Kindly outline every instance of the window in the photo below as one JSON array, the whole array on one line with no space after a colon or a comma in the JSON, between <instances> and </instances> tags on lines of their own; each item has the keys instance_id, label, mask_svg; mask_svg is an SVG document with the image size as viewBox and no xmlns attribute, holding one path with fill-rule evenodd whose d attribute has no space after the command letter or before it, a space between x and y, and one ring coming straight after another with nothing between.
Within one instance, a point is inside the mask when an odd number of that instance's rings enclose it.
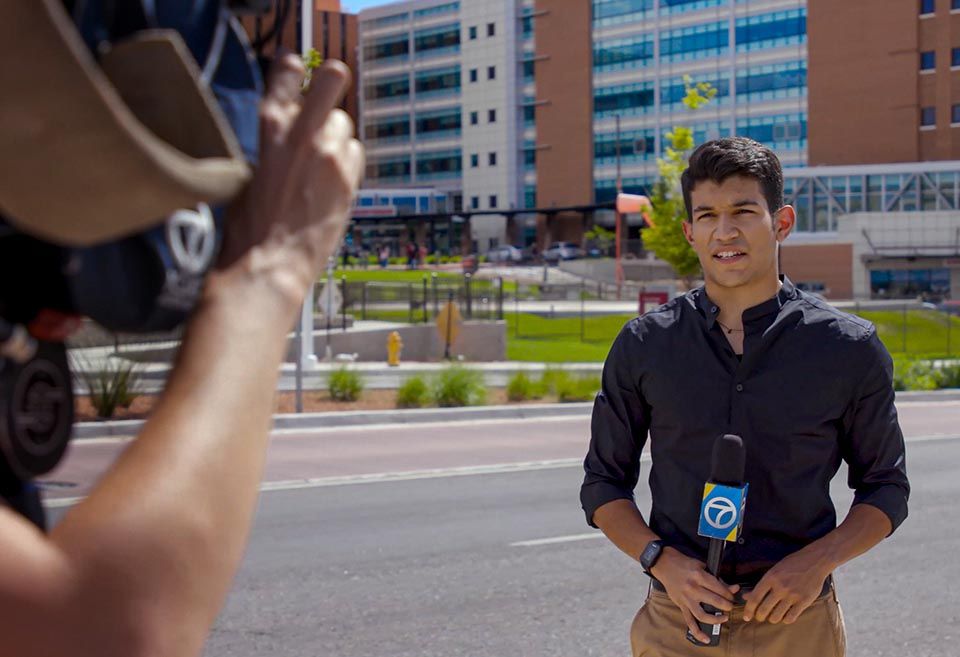
<instances>
[{"instance_id":1,"label":"window","mask_svg":"<svg viewBox=\"0 0 960 657\"><path fill-rule=\"evenodd\" d=\"M921 109L921 127L935 127L936 121L936 111L935 107L925 107Z\"/></svg>"},{"instance_id":2,"label":"window","mask_svg":"<svg viewBox=\"0 0 960 657\"><path fill-rule=\"evenodd\" d=\"M960 124L960 104L953 104L951 111L951 123L954 125Z\"/></svg>"},{"instance_id":3,"label":"window","mask_svg":"<svg viewBox=\"0 0 960 657\"><path fill-rule=\"evenodd\" d=\"M469 40L473 40L477 39L477 27L475 26L470 26L468 29Z\"/></svg>"},{"instance_id":4,"label":"window","mask_svg":"<svg viewBox=\"0 0 960 657\"><path fill-rule=\"evenodd\" d=\"M471 208L474 209L479 209L479 197L477 196L472 196L471 199Z\"/></svg>"},{"instance_id":5,"label":"window","mask_svg":"<svg viewBox=\"0 0 960 657\"><path fill-rule=\"evenodd\" d=\"M490 152L488 155L488 165L491 166L496 166L497 162L497 156L496 152Z\"/></svg>"},{"instance_id":6,"label":"window","mask_svg":"<svg viewBox=\"0 0 960 657\"><path fill-rule=\"evenodd\" d=\"M951 0L951 10L960 10L960 0Z\"/></svg>"},{"instance_id":7,"label":"window","mask_svg":"<svg viewBox=\"0 0 960 657\"><path fill-rule=\"evenodd\" d=\"M459 106L448 109L419 112L416 115L416 133L419 138L444 138L461 134L461 112Z\"/></svg>"},{"instance_id":8,"label":"window","mask_svg":"<svg viewBox=\"0 0 960 657\"><path fill-rule=\"evenodd\" d=\"M951 66L956 67L960 66L960 48L953 48L951 51Z\"/></svg>"},{"instance_id":9,"label":"window","mask_svg":"<svg viewBox=\"0 0 960 657\"><path fill-rule=\"evenodd\" d=\"M681 61L719 55L727 51L729 43L729 28L726 22L714 22L706 24L666 31L661 33L661 59L666 62ZM738 45L741 28L737 27Z\"/></svg>"},{"instance_id":10,"label":"window","mask_svg":"<svg viewBox=\"0 0 960 657\"><path fill-rule=\"evenodd\" d=\"M460 93L462 75L459 65L454 66L418 71L415 76L415 91L418 96L440 96Z\"/></svg>"},{"instance_id":11,"label":"window","mask_svg":"<svg viewBox=\"0 0 960 657\"><path fill-rule=\"evenodd\" d=\"M489 66L487 72L487 79L490 80L494 80L496 76L496 70L495 66Z\"/></svg>"},{"instance_id":12,"label":"window","mask_svg":"<svg viewBox=\"0 0 960 657\"><path fill-rule=\"evenodd\" d=\"M490 195L489 198L489 208L494 209L498 207L497 200L497 195Z\"/></svg>"},{"instance_id":13,"label":"window","mask_svg":"<svg viewBox=\"0 0 960 657\"><path fill-rule=\"evenodd\" d=\"M489 110L488 111L488 123L492 123L496 122L496 111L495 109L491 109Z\"/></svg>"},{"instance_id":14,"label":"window","mask_svg":"<svg viewBox=\"0 0 960 657\"><path fill-rule=\"evenodd\" d=\"M418 30L414 33L414 51L420 55L426 52L426 55L446 53L452 51L459 51L460 35L458 24L454 23L446 25Z\"/></svg>"},{"instance_id":15,"label":"window","mask_svg":"<svg viewBox=\"0 0 960 657\"><path fill-rule=\"evenodd\" d=\"M487 26L487 37L491 37L495 36L495 23L488 23Z\"/></svg>"},{"instance_id":16,"label":"window","mask_svg":"<svg viewBox=\"0 0 960 657\"><path fill-rule=\"evenodd\" d=\"M784 11L740 18L736 19L736 48L738 52L744 52L796 44L806 43L807 25L806 7L794 10Z\"/></svg>"},{"instance_id":17,"label":"window","mask_svg":"<svg viewBox=\"0 0 960 657\"><path fill-rule=\"evenodd\" d=\"M476 69L470 69L469 74L469 80L472 84L473 83L477 82L478 78L478 70Z\"/></svg>"},{"instance_id":18,"label":"window","mask_svg":"<svg viewBox=\"0 0 960 657\"><path fill-rule=\"evenodd\" d=\"M935 51L926 51L920 53L920 70L925 72L935 70L935 64L936 60L935 55Z\"/></svg>"},{"instance_id":19,"label":"window","mask_svg":"<svg viewBox=\"0 0 960 657\"><path fill-rule=\"evenodd\" d=\"M920 0L920 9L919 11L920 15L924 15L933 14L935 11L935 0Z\"/></svg>"},{"instance_id":20,"label":"window","mask_svg":"<svg viewBox=\"0 0 960 657\"><path fill-rule=\"evenodd\" d=\"M470 124L473 125L477 125L478 123L478 112L475 111L470 113Z\"/></svg>"},{"instance_id":21,"label":"window","mask_svg":"<svg viewBox=\"0 0 960 657\"><path fill-rule=\"evenodd\" d=\"M471 168L475 168L478 167L479 163L479 158L478 154L471 154L470 157L470 164Z\"/></svg>"}]
</instances>

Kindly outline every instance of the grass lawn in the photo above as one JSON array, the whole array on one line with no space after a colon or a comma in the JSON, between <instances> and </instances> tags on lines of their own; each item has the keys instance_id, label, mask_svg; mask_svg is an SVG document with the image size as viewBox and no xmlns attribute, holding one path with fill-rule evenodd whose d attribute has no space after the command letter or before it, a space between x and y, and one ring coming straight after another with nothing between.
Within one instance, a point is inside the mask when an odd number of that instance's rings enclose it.
<instances>
[{"instance_id":1,"label":"grass lawn","mask_svg":"<svg viewBox=\"0 0 960 657\"><path fill-rule=\"evenodd\" d=\"M433 272L424 270L409 270L381 269L372 267L368 269L337 269L334 273L335 279L340 280L344 275L348 282L380 282L403 283L422 283L424 278L431 279ZM436 272L438 279L444 282L458 282L462 279L461 275L449 272Z\"/></svg>"},{"instance_id":2,"label":"grass lawn","mask_svg":"<svg viewBox=\"0 0 960 657\"><path fill-rule=\"evenodd\" d=\"M905 321L904 313L895 311L862 311L859 315L875 324L882 340L892 354L899 355L935 355L960 354L960 318L949 317L950 324L947 323L948 316L937 312L926 310L907 311Z\"/></svg>"}]
</instances>

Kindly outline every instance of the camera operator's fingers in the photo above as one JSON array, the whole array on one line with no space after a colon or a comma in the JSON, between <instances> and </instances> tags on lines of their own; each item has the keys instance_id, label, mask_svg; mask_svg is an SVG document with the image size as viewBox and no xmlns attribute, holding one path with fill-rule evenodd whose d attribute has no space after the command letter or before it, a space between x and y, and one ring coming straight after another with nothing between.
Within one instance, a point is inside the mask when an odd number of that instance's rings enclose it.
<instances>
[{"instance_id":1,"label":"camera operator's fingers","mask_svg":"<svg viewBox=\"0 0 960 657\"><path fill-rule=\"evenodd\" d=\"M261 107L262 127L262 136L267 143L278 143L284 139L300 110L302 85L306 71L301 60L293 54L287 54L274 60L269 73L268 83Z\"/></svg>"},{"instance_id":2,"label":"camera operator's fingers","mask_svg":"<svg viewBox=\"0 0 960 657\"><path fill-rule=\"evenodd\" d=\"M292 129L291 140L295 143L307 142L319 131L323 129L331 112L341 100L351 80L350 72L346 65L337 60L327 60L311 74L310 86L303 100L300 116Z\"/></svg>"}]
</instances>

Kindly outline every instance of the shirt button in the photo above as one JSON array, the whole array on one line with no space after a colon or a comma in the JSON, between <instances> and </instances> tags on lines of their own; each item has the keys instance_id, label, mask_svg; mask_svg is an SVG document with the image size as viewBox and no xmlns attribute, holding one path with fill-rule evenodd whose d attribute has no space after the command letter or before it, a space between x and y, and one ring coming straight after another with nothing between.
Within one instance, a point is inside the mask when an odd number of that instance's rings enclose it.
<instances>
[{"instance_id":1,"label":"shirt button","mask_svg":"<svg viewBox=\"0 0 960 657\"><path fill-rule=\"evenodd\" d=\"M741 384L737 384L736 387L736 391L738 392L742 392L744 388L745 387Z\"/></svg>"}]
</instances>

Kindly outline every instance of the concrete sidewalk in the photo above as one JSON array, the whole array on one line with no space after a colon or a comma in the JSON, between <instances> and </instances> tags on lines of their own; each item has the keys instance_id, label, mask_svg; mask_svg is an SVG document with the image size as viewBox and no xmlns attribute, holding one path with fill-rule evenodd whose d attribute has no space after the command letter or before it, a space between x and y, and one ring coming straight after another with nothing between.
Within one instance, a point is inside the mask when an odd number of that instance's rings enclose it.
<instances>
[{"instance_id":1,"label":"concrete sidewalk","mask_svg":"<svg viewBox=\"0 0 960 657\"><path fill-rule=\"evenodd\" d=\"M470 407L367 411L345 411L274 415L273 430L312 430L354 426L368 426L501 419L527 419L547 417L589 416L593 406L592 402L578 403L555 403L512 405L495 405ZM143 425L143 420L113 421L76 423L73 436L79 439L107 437L127 437L135 435ZM960 401L960 388L926 392L896 392L896 401L900 403L922 402L933 403L955 402Z\"/></svg>"}]
</instances>

